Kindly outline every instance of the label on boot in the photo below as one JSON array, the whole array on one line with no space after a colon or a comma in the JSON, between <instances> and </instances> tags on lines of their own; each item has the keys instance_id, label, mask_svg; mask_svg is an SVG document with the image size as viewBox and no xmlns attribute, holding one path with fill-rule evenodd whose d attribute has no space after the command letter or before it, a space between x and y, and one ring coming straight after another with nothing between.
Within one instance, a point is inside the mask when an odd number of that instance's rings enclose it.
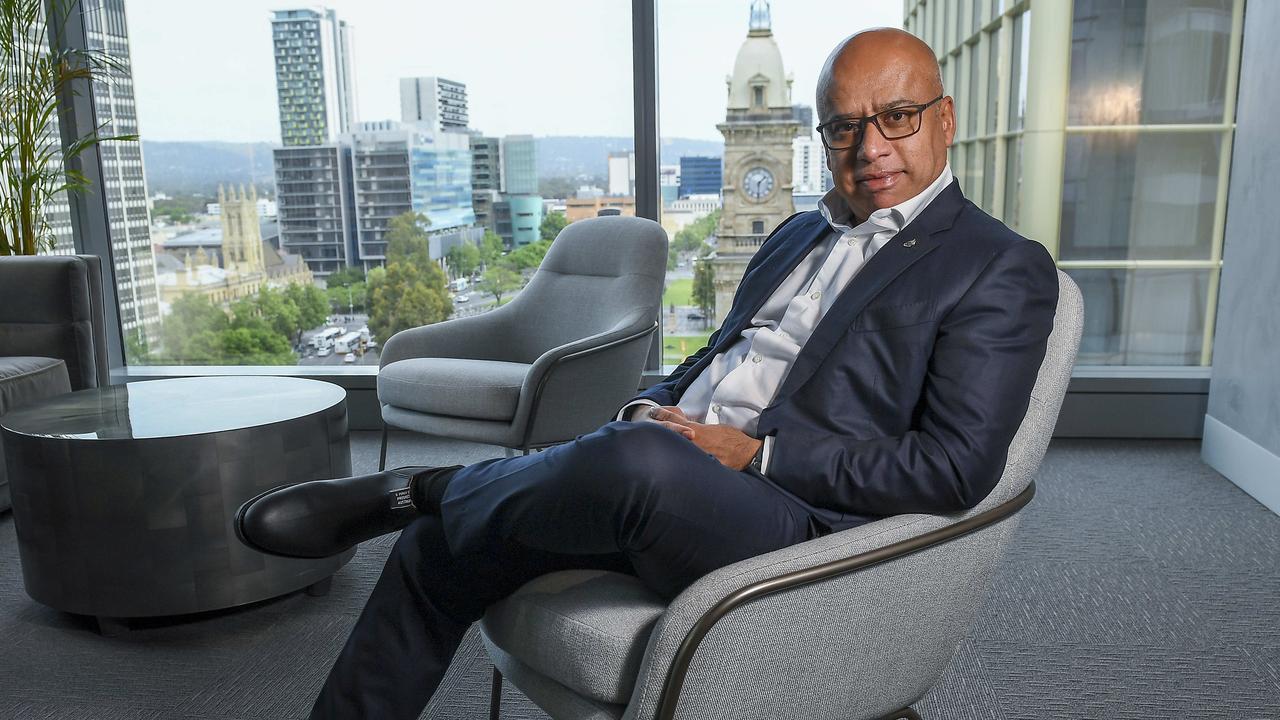
<instances>
[{"instance_id":1,"label":"label on boot","mask_svg":"<svg viewBox=\"0 0 1280 720\"><path fill-rule=\"evenodd\" d=\"M410 488L406 487L389 493L390 503L390 509L395 510L413 507Z\"/></svg>"}]
</instances>

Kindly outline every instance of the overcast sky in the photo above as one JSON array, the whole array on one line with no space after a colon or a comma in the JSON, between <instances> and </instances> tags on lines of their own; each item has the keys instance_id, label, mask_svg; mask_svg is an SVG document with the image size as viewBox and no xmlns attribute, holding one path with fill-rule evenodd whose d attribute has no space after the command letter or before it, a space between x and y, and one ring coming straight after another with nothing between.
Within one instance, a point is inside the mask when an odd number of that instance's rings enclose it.
<instances>
[{"instance_id":1,"label":"overcast sky","mask_svg":"<svg viewBox=\"0 0 1280 720\"><path fill-rule=\"evenodd\" d=\"M467 83L471 126L493 135L632 135L630 0L333 0L327 4L353 26L359 119L399 119L398 77L436 75ZM258 0L220 0L217 4L167 0L126 0L139 124L144 140L279 141L270 23L271 10L304 5ZM658 0L661 135L720 140L714 124L724 118L725 80L748 29L749 0ZM793 102L812 105L816 73L835 42L861 28L902 25L902 0L773 0L772 25L787 71L794 77Z\"/></svg>"}]
</instances>

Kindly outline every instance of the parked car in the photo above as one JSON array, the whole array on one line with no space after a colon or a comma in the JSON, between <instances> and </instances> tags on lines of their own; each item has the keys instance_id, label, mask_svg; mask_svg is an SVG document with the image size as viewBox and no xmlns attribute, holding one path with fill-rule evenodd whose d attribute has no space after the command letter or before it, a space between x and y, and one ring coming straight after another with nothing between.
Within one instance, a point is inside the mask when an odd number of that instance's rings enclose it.
<instances>
[{"instance_id":1,"label":"parked car","mask_svg":"<svg viewBox=\"0 0 1280 720\"><path fill-rule=\"evenodd\" d=\"M326 357L332 354L332 348L327 346L319 349L316 354L319 357Z\"/></svg>"},{"instance_id":2,"label":"parked car","mask_svg":"<svg viewBox=\"0 0 1280 720\"><path fill-rule=\"evenodd\" d=\"M465 293L461 293L454 296L452 300L456 303L465 303L470 301L470 295Z\"/></svg>"},{"instance_id":3,"label":"parked car","mask_svg":"<svg viewBox=\"0 0 1280 720\"><path fill-rule=\"evenodd\" d=\"M344 356L343 361L345 363L354 363L356 358L354 352L349 352Z\"/></svg>"}]
</instances>

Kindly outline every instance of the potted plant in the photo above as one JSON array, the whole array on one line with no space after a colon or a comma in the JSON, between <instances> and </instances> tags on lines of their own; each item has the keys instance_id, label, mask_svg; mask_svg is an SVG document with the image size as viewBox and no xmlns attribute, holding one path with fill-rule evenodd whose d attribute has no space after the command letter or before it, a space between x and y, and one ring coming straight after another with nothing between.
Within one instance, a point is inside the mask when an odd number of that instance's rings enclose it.
<instances>
[{"instance_id":1,"label":"potted plant","mask_svg":"<svg viewBox=\"0 0 1280 720\"><path fill-rule=\"evenodd\" d=\"M47 216L48 205L59 193L87 191L91 182L69 162L98 143L109 140L137 141L137 135L102 135L106 122L64 146L57 122L66 108L63 99L90 89L93 82L111 82L111 71L128 72L119 62L102 51L70 48L64 41L68 17L83 10L78 0L0 0L0 255L32 255L53 248L55 238ZM46 7L53 16L46 21Z\"/></svg>"}]
</instances>

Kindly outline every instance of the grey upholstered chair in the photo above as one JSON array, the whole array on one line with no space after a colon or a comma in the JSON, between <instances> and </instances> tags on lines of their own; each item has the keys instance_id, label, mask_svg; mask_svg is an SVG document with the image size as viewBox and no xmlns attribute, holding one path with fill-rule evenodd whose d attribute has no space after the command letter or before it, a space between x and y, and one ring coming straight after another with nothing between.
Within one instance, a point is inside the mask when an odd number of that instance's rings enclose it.
<instances>
[{"instance_id":1,"label":"grey upholstered chair","mask_svg":"<svg viewBox=\"0 0 1280 720\"><path fill-rule=\"evenodd\" d=\"M1082 304L1078 287L1060 271L1060 295L1054 329L1024 419L1010 447L1004 474L989 496L970 512L949 516L915 514L890 517L727 566L704 576L667 605L631 576L599 571L565 571L539 577L487 610L479 629L495 666L491 717L497 717L503 675L556 720L737 720L755 718L810 720L919 717L909 708L935 684L972 625L1002 553L1019 520L1015 514L1034 494L1033 478L1048 446L1071 373L1082 327Z\"/></svg>"},{"instance_id":2,"label":"grey upholstered chair","mask_svg":"<svg viewBox=\"0 0 1280 720\"><path fill-rule=\"evenodd\" d=\"M0 415L27 404L63 393L107 385L109 374L106 346L100 257L92 256L26 256L0 258ZM0 512L10 508L10 494L3 449L0 445Z\"/></svg>"},{"instance_id":3,"label":"grey upholstered chair","mask_svg":"<svg viewBox=\"0 0 1280 720\"><path fill-rule=\"evenodd\" d=\"M566 441L598 427L636 392L659 312L667 257L667 234L656 222L632 217L605 217L579 220L563 228L527 285L510 303L487 313L398 332L384 343L377 385L384 423L380 467L385 467L388 426L427 434L503 446L524 451Z\"/></svg>"}]
</instances>

